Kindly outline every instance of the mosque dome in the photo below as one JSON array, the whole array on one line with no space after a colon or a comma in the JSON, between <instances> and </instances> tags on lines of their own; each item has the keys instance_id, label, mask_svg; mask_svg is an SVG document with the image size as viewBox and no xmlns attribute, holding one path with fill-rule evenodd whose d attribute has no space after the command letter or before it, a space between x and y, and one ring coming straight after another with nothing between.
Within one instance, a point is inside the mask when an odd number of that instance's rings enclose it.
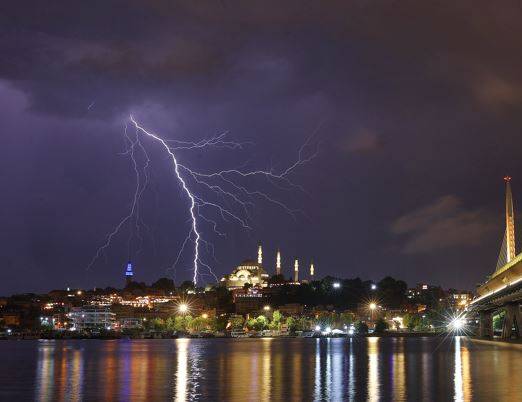
<instances>
[{"instance_id":1,"label":"mosque dome","mask_svg":"<svg viewBox=\"0 0 522 402\"><path fill-rule=\"evenodd\" d=\"M269 275L263 267L261 263L251 259L246 259L237 266L230 274L223 277L222 282L225 282L226 287L230 289L241 288L246 284L250 284L253 286L259 286L266 287Z\"/></svg>"}]
</instances>

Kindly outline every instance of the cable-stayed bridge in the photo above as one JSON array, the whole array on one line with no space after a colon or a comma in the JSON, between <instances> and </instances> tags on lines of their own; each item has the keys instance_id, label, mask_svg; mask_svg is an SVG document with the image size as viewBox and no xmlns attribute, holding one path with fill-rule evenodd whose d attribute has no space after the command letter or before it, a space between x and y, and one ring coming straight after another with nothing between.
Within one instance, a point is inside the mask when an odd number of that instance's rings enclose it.
<instances>
[{"instance_id":1,"label":"cable-stayed bridge","mask_svg":"<svg viewBox=\"0 0 522 402\"><path fill-rule=\"evenodd\" d=\"M480 337L493 337L493 315L504 310L504 318L501 339L522 338L522 317L520 306L522 299L522 253L516 255L515 228L515 218L511 185L511 177L505 177L506 185L506 211L505 215L506 227L496 269L486 282L477 288L477 297L471 302L470 307L473 311L478 311L480 315Z\"/></svg>"}]
</instances>

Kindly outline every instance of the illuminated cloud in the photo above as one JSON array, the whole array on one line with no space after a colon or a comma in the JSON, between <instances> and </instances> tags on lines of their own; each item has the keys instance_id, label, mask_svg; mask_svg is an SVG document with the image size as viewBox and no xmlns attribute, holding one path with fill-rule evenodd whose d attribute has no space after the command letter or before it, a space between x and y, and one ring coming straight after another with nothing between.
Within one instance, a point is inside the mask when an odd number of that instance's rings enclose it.
<instances>
[{"instance_id":1,"label":"illuminated cloud","mask_svg":"<svg viewBox=\"0 0 522 402\"><path fill-rule=\"evenodd\" d=\"M437 199L429 204L404 215L395 220L391 227L391 232L404 238L401 248L402 253L409 254L426 253L449 248L462 246L466 247L480 245L488 234L496 227L493 219L483 210L467 210L462 206L462 202L455 195L447 195Z\"/></svg>"},{"instance_id":2,"label":"illuminated cloud","mask_svg":"<svg viewBox=\"0 0 522 402\"><path fill-rule=\"evenodd\" d=\"M380 143L378 135L373 131L365 128L360 130L354 134L347 137L342 143L342 148L348 152L361 152L370 151L375 149L379 147Z\"/></svg>"},{"instance_id":3,"label":"illuminated cloud","mask_svg":"<svg viewBox=\"0 0 522 402\"><path fill-rule=\"evenodd\" d=\"M522 87L516 82L509 80L498 75L488 74L490 75L481 76L474 84L473 89L476 99L485 106L495 109L519 104L522 99Z\"/></svg>"}]
</instances>

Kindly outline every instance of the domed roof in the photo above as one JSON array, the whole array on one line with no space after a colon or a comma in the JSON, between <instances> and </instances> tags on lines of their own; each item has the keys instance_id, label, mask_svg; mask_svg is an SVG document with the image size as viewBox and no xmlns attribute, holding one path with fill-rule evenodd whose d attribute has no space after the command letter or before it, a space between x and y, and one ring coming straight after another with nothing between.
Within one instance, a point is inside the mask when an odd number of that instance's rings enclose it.
<instances>
[{"instance_id":1,"label":"domed roof","mask_svg":"<svg viewBox=\"0 0 522 402\"><path fill-rule=\"evenodd\" d=\"M259 266L258 262L252 259L245 259L247 260L242 261L240 265L241 266Z\"/></svg>"}]
</instances>

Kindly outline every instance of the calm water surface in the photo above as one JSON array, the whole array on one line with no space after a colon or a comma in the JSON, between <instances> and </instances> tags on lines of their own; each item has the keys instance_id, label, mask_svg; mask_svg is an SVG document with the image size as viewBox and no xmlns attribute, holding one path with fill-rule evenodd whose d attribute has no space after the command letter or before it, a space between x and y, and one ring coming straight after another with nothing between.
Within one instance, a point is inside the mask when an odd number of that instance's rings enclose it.
<instances>
[{"instance_id":1,"label":"calm water surface","mask_svg":"<svg viewBox=\"0 0 522 402\"><path fill-rule=\"evenodd\" d=\"M137 340L13 341L0 341L0 400L5 401L95 401L218 400L247 401L314 400L357 401L368 400L451 401L522 401L522 350L473 343L464 338L455 338L442 342L437 338L373 338L361 339L217 339Z\"/></svg>"}]
</instances>

